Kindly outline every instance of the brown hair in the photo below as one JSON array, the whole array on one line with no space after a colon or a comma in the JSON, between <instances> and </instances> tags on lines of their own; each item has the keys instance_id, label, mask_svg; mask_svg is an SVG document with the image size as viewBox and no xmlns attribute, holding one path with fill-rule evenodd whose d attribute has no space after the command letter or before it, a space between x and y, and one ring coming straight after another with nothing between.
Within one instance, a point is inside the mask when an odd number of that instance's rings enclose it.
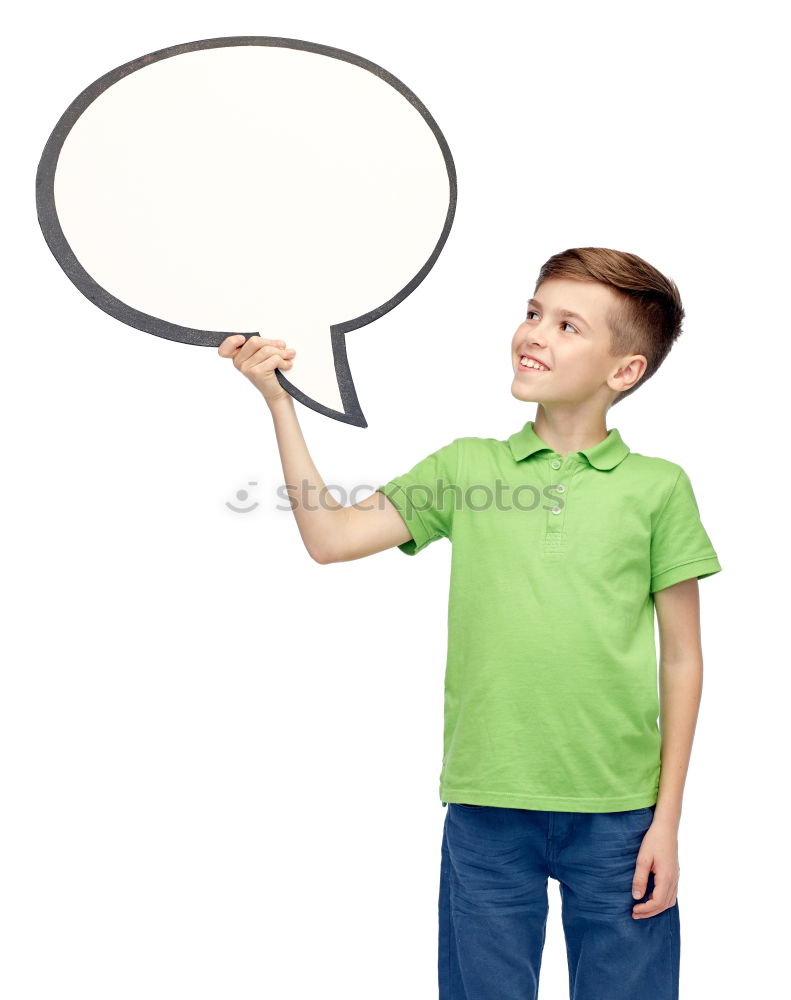
<instances>
[{"instance_id":1,"label":"brown hair","mask_svg":"<svg viewBox=\"0 0 791 1000\"><path fill-rule=\"evenodd\" d=\"M674 282L637 255L607 248L588 247L565 250L550 257L541 267L534 291L548 278L596 281L610 286L620 303L608 312L607 319L611 334L610 353L614 356L629 354L643 354L647 361L645 371L636 384L615 396L613 406L638 388L658 370L681 332L684 312L678 289Z\"/></svg>"}]
</instances>

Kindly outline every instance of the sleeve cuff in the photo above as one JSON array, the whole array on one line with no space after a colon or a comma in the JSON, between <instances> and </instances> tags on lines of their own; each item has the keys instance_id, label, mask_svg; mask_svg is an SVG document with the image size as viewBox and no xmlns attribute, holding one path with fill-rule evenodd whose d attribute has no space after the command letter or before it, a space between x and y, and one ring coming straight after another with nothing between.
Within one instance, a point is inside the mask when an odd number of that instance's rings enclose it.
<instances>
[{"instance_id":1,"label":"sleeve cuff","mask_svg":"<svg viewBox=\"0 0 791 1000\"><path fill-rule=\"evenodd\" d=\"M666 588L684 580L695 578L701 579L722 571L716 555L689 561L664 571L651 578L651 589L652 593Z\"/></svg>"},{"instance_id":2,"label":"sleeve cuff","mask_svg":"<svg viewBox=\"0 0 791 1000\"><path fill-rule=\"evenodd\" d=\"M398 549L408 555L416 555L431 539L429 533L418 512L410 502L407 495L400 485L393 483L378 487L377 492L381 492L391 500L398 510L407 527L412 535L412 538L398 545Z\"/></svg>"}]
</instances>

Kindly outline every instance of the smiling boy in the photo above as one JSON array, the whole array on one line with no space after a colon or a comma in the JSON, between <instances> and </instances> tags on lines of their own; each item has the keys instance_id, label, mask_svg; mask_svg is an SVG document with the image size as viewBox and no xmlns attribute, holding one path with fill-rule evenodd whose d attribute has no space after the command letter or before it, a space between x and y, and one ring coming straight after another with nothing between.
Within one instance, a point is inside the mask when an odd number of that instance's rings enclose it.
<instances>
[{"instance_id":1,"label":"smiling boy","mask_svg":"<svg viewBox=\"0 0 791 1000\"><path fill-rule=\"evenodd\" d=\"M677 999L680 949L677 833L702 684L698 580L721 571L685 470L674 462L633 452L606 420L607 410L654 375L682 330L683 309L676 285L638 256L605 248L577 248L553 256L544 264L511 345L514 398L537 404L536 415L506 439L459 437L379 488L372 498L345 508L328 496L325 504L292 507L310 556L322 564L360 558L393 546L412 556L443 536L452 542L441 798L447 806L441 851L438 972L440 999L524 1000L536 997L548 910L547 879L560 884L572 1000ZM291 368L294 355L284 343L231 337L218 349L261 390L272 412L286 483L325 487L304 445L291 398L274 378L274 368ZM657 615L660 639L659 692L653 615Z\"/></svg>"}]
</instances>

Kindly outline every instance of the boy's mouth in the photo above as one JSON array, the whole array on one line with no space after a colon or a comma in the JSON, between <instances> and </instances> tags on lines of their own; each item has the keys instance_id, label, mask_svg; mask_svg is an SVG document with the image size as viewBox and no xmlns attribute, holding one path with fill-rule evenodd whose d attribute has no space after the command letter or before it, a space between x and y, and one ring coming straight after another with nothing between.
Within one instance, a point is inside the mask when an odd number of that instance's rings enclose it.
<instances>
[{"instance_id":1,"label":"boy's mouth","mask_svg":"<svg viewBox=\"0 0 791 1000\"><path fill-rule=\"evenodd\" d=\"M551 370L542 362L528 355L521 355L519 362L519 369L522 371L540 371L545 372Z\"/></svg>"}]
</instances>

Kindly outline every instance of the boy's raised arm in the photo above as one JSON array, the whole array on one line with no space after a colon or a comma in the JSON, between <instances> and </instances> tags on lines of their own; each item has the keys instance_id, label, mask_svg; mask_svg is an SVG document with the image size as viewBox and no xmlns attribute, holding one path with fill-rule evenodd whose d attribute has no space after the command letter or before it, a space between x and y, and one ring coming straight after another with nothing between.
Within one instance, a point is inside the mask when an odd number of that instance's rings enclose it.
<instances>
[{"instance_id":1,"label":"boy's raised arm","mask_svg":"<svg viewBox=\"0 0 791 1000\"><path fill-rule=\"evenodd\" d=\"M303 543L312 558L322 564L361 558L409 540L412 536L397 509L384 494L378 493L353 505L344 507L331 496L310 455L296 413L293 399L281 386L274 374L275 368L289 369L296 351L286 348L285 341L235 335L225 339L218 349L220 356L232 358L234 364L262 393L272 414L286 487Z\"/></svg>"}]
</instances>

